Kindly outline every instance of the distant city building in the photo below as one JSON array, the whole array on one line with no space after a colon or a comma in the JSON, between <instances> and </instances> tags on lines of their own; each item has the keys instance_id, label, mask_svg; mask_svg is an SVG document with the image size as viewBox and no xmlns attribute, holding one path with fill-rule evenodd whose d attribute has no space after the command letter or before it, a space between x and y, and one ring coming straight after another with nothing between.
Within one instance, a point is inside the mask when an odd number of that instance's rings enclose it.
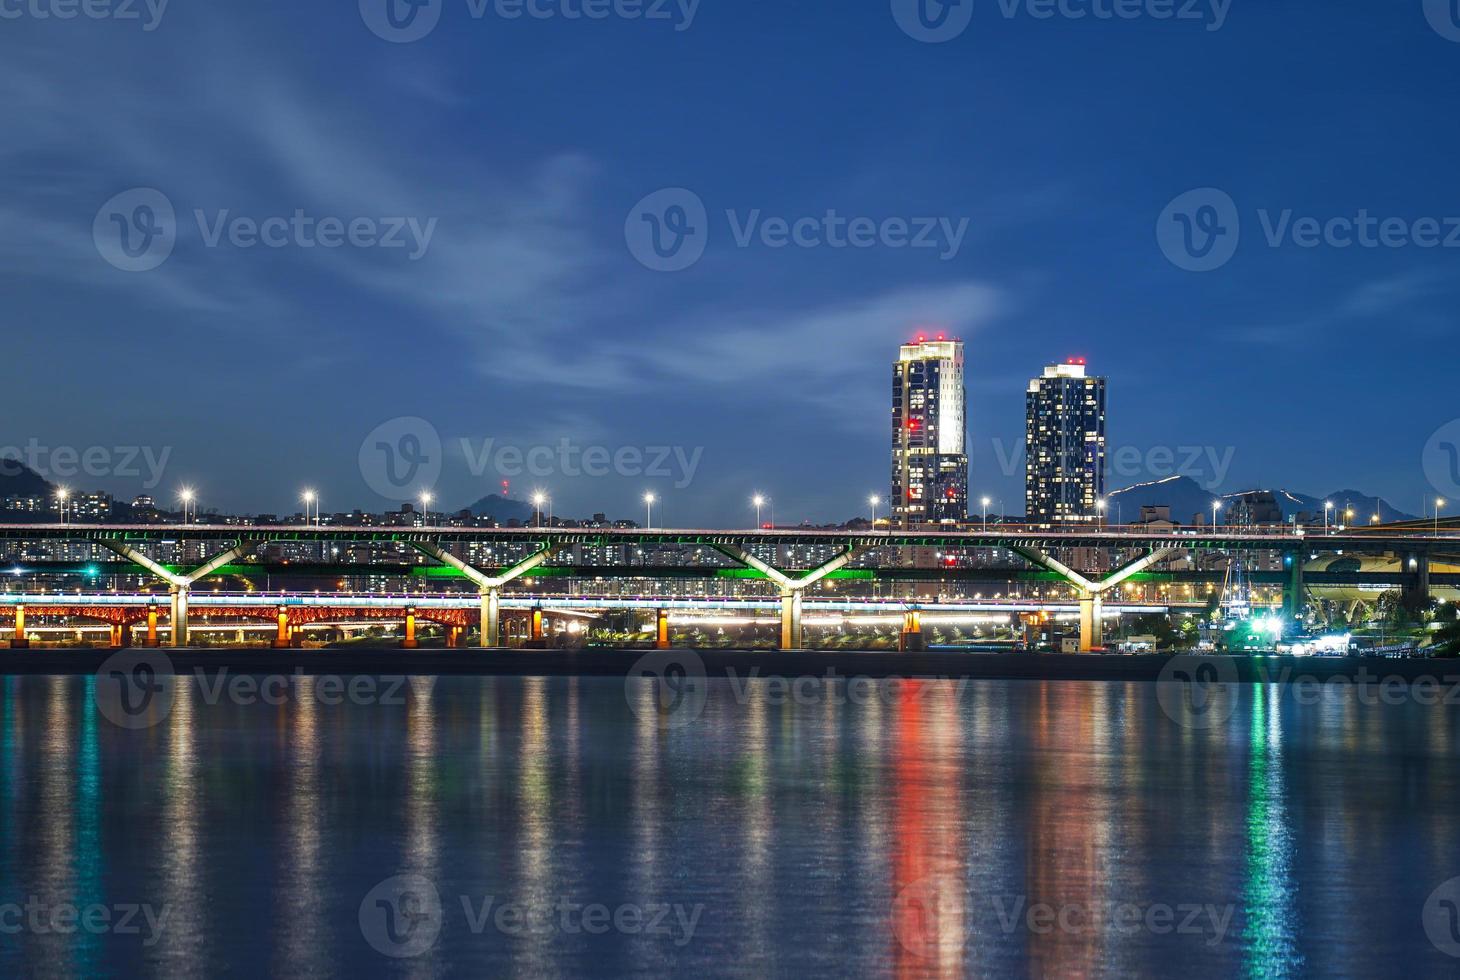
<instances>
[{"instance_id":1,"label":"distant city building","mask_svg":"<svg viewBox=\"0 0 1460 980\"><path fill-rule=\"evenodd\" d=\"M962 341L939 338L902 345L893 372L893 418L891 508L895 520L906 526L927 523L964 522L968 512L968 457L966 452L964 358Z\"/></svg>"},{"instance_id":2,"label":"distant city building","mask_svg":"<svg viewBox=\"0 0 1460 980\"><path fill-rule=\"evenodd\" d=\"M1028 388L1026 434L1026 519L1031 523L1049 525L1077 522L1096 522L1099 518L1099 503L1105 494L1106 431L1106 379L1087 376L1086 363L1080 359L1047 367L1041 377L1032 380Z\"/></svg>"}]
</instances>

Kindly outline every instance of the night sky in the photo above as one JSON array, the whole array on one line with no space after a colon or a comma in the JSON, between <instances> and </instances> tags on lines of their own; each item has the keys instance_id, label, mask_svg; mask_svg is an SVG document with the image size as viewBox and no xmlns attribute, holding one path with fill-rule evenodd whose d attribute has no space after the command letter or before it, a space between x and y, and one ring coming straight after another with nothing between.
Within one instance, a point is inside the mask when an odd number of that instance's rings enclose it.
<instances>
[{"instance_id":1,"label":"night sky","mask_svg":"<svg viewBox=\"0 0 1460 980\"><path fill-rule=\"evenodd\" d=\"M569 19L556 1L547 20L446 0L416 13L422 39L393 44L382 0L171 2L159 18L138 2L140 20L37 17L57 0L5 1L0 22L0 284L5 322L3 446L145 448L168 461L155 488L143 464L52 481L162 498L191 483L206 510L290 512L306 484L322 491L325 511L393 507L427 481L452 510L498 488L507 467L514 497L549 490L556 514L640 517L646 489L660 496L656 524L746 524L754 490L774 498L778 522L845 520L888 487L890 365L898 345L922 330L966 339L972 491L1021 511L1024 386L1046 363L1079 356L1110 379L1109 443L1143 460L1111 487L1167 476L1201 446L1231 461L1221 488L1365 489L1415 513L1436 490L1423 465L1427 439L1456 416L1454 339L1460 248L1455 99L1460 36L1443 1L1202 0L1189 18L1155 19L1161 0L1135 5L1136 19L1050 17L1018 0L974 0L966 30L951 7L943 43L924 43L908 3L715 0L663 6L656 18ZM1184 240L1171 202L1198 187L1228 195L1241 228L1235 255L1193 247L1189 272L1165 254ZM360 226L355 242L328 249L289 231L280 248L250 243L247 224L295 214ZM1361 212L1405 226L1375 247L1304 241L1300 219L1357 219ZM779 248L775 220L822 219L829 210L879 229L870 247L832 247L821 224ZM703 235L704 254L681 271L659 271L649 242L655 221ZM131 272L117 237L152 230L153 249L174 245L156 268ZM1186 207L1197 236L1233 225L1219 194ZM172 229L137 211L135 188L155 188L176 211ZM933 247L910 247L922 219L934 219ZM369 226L406 246L369 245Z\"/></svg>"}]
</instances>

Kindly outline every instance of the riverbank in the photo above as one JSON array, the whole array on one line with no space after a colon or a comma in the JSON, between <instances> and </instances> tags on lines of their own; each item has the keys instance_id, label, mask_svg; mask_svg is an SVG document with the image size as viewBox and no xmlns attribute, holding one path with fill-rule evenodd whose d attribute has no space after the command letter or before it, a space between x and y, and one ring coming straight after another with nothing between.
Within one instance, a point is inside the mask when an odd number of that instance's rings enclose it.
<instances>
[{"instance_id":1,"label":"riverbank","mask_svg":"<svg viewBox=\"0 0 1460 980\"><path fill-rule=\"evenodd\" d=\"M665 651L657 655L659 666L677 661L685 670L712 678L779 677L908 677L986 680L1151 681L1159 680L1171 657L1046 654L981 654L941 651L915 653L832 651L716 651ZM649 650L409 650L137 649L121 652L129 656L161 656L175 673L227 671L246 674L560 676L627 677ZM1406 682L1424 678L1460 683L1460 661L1374 658L1252 657L1187 657L1185 667L1208 661L1217 669L1209 679L1250 683L1308 678L1324 681L1342 678L1377 681L1394 677ZM0 675L91 674L120 651L84 650L0 650Z\"/></svg>"}]
</instances>

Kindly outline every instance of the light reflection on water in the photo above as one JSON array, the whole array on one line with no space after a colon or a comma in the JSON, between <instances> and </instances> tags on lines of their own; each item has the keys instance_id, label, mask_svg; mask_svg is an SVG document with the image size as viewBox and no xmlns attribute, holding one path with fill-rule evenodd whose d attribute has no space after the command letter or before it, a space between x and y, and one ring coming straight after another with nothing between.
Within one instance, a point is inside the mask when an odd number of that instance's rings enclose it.
<instances>
[{"instance_id":1,"label":"light reflection on water","mask_svg":"<svg viewBox=\"0 0 1460 980\"><path fill-rule=\"evenodd\" d=\"M0 903L149 904L168 913L157 939L92 932L0 935L0 976L437 975L525 976L662 974L976 976L1448 975L1459 965L1428 944L1419 917L1427 895L1460 870L1460 756L1454 707L1357 703L1351 696L1302 705L1279 688L1247 688L1230 722L1207 732L1182 728L1163 715L1150 684L906 682L885 699L789 701L763 683L714 683L700 719L680 728L655 714L652 682L570 678L446 678L402 687L398 704L322 704L305 677L284 705L210 703L197 683L179 682L162 724L139 732L113 728L94 708L92 678L5 677L0 703ZM397 874L425 875L440 891L444 923L434 949L416 960L383 957L361 936L359 905L374 885ZM598 935L563 926L561 905L700 909L691 934L649 935L631 927ZM1177 925L1191 908L1228 914L1220 936L1204 916L1189 930L1121 926L1112 909L1171 907ZM475 928L461 897L474 908L519 907L526 929Z\"/></svg>"}]
</instances>

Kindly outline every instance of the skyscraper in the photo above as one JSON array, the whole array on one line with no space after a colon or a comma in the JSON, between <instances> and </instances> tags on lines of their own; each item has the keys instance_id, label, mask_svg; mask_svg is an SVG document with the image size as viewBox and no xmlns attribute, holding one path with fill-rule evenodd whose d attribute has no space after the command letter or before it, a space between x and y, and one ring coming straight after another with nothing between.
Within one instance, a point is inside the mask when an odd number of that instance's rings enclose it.
<instances>
[{"instance_id":1,"label":"skyscraper","mask_svg":"<svg viewBox=\"0 0 1460 980\"><path fill-rule=\"evenodd\" d=\"M934 341L919 337L917 341L902 346L894 366L891 504L894 519L906 526L923 523L955 522L967 519L968 461L966 450L963 342L940 337Z\"/></svg>"},{"instance_id":2,"label":"skyscraper","mask_svg":"<svg viewBox=\"0 0 1460 980\"><path fill-rule=\"evenodd\" d=\"M1030 523L1053 525L1069 522L1095 522L1099 519L1098 504L1105 492L1106 430L1106 379L1088 377L1084 359L1072 359L1068 363L1046 367L1042 377L1031 380L1027 397L1026 450L1026 518Z\"/></svg>"}]
</instances>

